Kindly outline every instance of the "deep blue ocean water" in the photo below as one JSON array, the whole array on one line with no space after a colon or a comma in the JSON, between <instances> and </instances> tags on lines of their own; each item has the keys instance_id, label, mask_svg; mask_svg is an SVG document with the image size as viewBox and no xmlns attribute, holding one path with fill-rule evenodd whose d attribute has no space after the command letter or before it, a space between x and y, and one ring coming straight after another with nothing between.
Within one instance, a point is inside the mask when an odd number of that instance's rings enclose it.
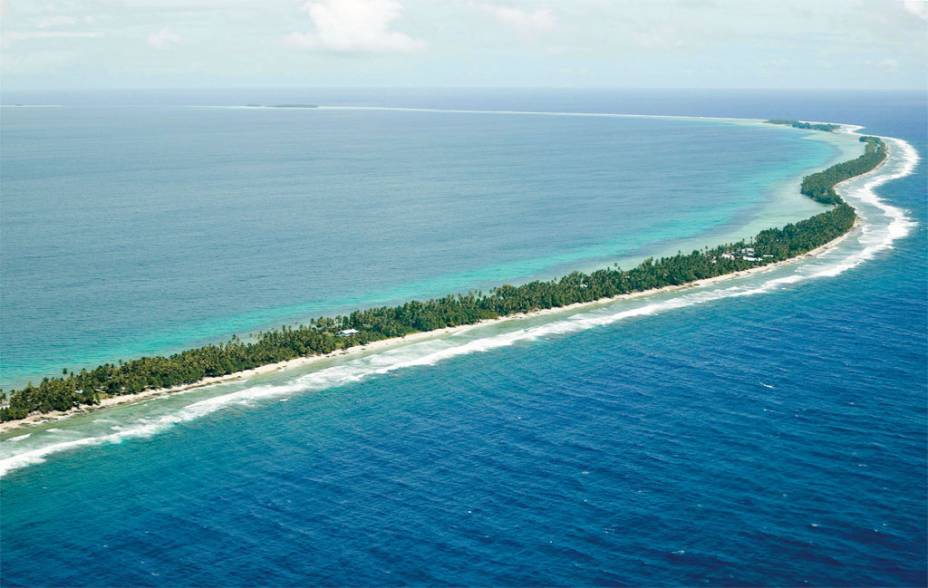
<instances>
[{"instance_id":1,"label":"deep blue ocean water","mask_svg":"<svg viewBox=\"0 0 928 588\"><path fill-rule=\"evenodd\" d=\"M928 295L925 168L921 163L916 174L878 188L883 199L905 209L918 224L891 249L834 277L804 281L757 295L707 302L394 371L310 393L246 402L159 430L157 434L55 454L47 462L13 471L0 482L0 571L5 585L292 585L296 584L655 585L925 585L926 577ZM779 116L860 123L870 132L906 139L926 157L925 98L898 94L764 95L745 93L651 95L609 94L544 94L399 97L392 104L419 106L509 108L758 117ZM62 424L61 438L78 438Z\"/></svg>"}]
</instances>

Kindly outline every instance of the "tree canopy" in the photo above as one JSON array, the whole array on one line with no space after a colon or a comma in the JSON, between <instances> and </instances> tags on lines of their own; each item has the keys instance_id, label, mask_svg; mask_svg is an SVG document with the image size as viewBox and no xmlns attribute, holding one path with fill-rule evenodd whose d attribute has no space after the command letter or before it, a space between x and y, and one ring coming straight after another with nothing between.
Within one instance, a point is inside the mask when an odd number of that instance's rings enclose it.
<instances>
[{"instance_id":1,"label":"tree canopy","mask_svg":"<svg viewBox=\"0 0 928 588\"><path fill-rule=\"evenodd\" d=\"M2 421L21 419L30 414L97 404L102 398L195 383L205 378L224 375L300 357L318 355L379 340L443 328L477 323L481 320L592 301L710 278L789 259L818 247L849 231L856 219L855 211L834 193L834 184L875 168L886 156L885 145L878 138L862 137L867 145L865 155L809 176L803 181L803 193L821 202L836 204L833 208L802 221L762 231L753 239L656 259L650 258L628 271L615 266L588 273L575 272L552 280L500 286L489 291L447 295L435 299L357 310L346 315L318 318L297 326L285 326L254 334L247 341L236 337L222 343L211 344L165 356L144 357L75 371L62 370L61 376L44 378L38 385L31 383L10 393L0 415Z\"/></svg>"},{"instance_id":2,"label":"tree canopy","mask_svg":"<svg viewBox=\"0 0 928 588\"><path fill-rule=\"evenodd\" d=\"M838 125L827 123L813 123L794 120L780 119L771 119L765 122L769 124L783 125L806 130L815 130L827 132L832 132L840 128L840 125Z\"/></svg>"}]
</instances>

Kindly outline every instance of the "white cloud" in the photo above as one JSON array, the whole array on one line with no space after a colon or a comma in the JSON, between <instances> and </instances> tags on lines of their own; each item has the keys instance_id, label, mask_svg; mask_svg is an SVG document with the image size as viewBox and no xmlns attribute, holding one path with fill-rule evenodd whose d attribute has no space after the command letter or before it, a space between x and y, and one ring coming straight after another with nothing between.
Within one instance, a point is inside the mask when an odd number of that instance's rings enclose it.
<instances>
[{"instance_id":1,"label":"white cloud","mask_svg":"<svg viewBox=\"0 0 928 588\"><path fill-rule=\"evenodd\" d=\"M74 17L61 15L53 15L39 19L36 26L41 29L65 27L71 26L77 24L78 20Z\"/></svg>"},{"instance_id":2,"label":"white cloud","mask_svg":"<svg viewBox=\"0 0 928 588\"><path fill-rule=\"evenodd\" d=\"M685 45L681 31L673 27L665 26L656 26L634 32L631 36L637 45L645 49L673 49L681 47Z\"/></svg>"},{"instance_id":3,"label":"white cloud","mask_svg":"<svg viewBox=\"0 0 928 588\"><path fill-rule=\"evenodd\" d=\"M928 20L928 1L924 0L903 0L903 7L912 14L924 20Z\"/></svg>"},{"instance_id":4,"label":"white cloud","mask_svg":"<svg viewBox=\"0 0 928 588\"><path fill-rule=\"evenodd\" d=\"M879 60L868 60L866 64L875 66L889 73L896 73L900 68L900 64L897 59L887 57Z\"/></svg>"},{"instance_id":5,"label":"white cloud","mask_svg":"<svg viewBox=\"0 0 928 588\"><path fill-rule=\"evenodd\" d=\"M533 34L551 32L557 25L557 20L550 9L540 9L532 11L523 10L508 6L492 4L480 4L481 8L494 16L496 20L514 29L522 34Z\"/></svg>"},{"instance_id":6,"label":"white cloud","mask_svg":"<svg viewBox=\"0 0 928 588\"><path fill-rule=\"evenodd\" d=\"M101 32L62 31L11 31L3 33L4 41L10 42L28 40L61 39L85 39L100 38L105 35Z\"/></svg>"},{"instance_id":7,"label":"white cloud","mask_svg":"<svg viewBox=\"0 0 928 588\"><path fill-rule=\"evenodd\" d=\"M154 32L148 35L147 40L148 45L156 49L162 49L170 47L170 46L179 44L184 40L181 36L166 28L156 32Z\"/></svg>"},{"instance_id":8,"label":"white cloud","mask_svg":"<svg viewBox=\"0 0 928 588\"><path fill-rule=\"evenodd\" d=\"M285 43L298 47L316 50L349 53L408 52L425 48L425 43L404 33L391 30L392 23L401 15L402 7L398 0L315 0L306 3L303 8L311 20L314 31L306 33L292 33L285 38Z\"/></svg>"}]
</instances>

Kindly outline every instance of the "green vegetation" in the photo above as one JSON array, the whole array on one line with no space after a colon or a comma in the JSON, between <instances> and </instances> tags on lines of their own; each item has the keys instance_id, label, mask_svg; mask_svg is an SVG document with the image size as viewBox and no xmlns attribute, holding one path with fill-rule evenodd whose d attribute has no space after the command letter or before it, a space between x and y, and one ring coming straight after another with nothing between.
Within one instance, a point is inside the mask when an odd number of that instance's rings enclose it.
<instances>
[{"instance_id":1,"label":"green vegetation","mask_svg":"<svg viewBox=\"0 0 928 588\"><path fill-rule=\"evenodd\" d=\"M555 308L714 277L789 259L816 248L844 234L853 226L856 216L852 208L835 195L833 187L838 182L876 167L887 155L881 140L865 136L866 153L857 159L839 164L804 179L802 192L820 201L837 204L833 208L800 222L762 231L754 239L657 259L649 259L629 271L614 266L587 274L576 272L555 280L531 282L520 286L503 285L487 293L475 292L356 311L346 316L322 317L296 327L287 326L256 334L249 342L235 337L224 343L208 345L167 356L145 357L77 372L62 370L62 375L10 392L7 405L0 410L0 421L18 420L34 412L46 412L99 403L100 398L195 383L207 377L220 376L300 357L323 354L384 339L543 309Z\"/></svg>"},{"instance_id":2,"label":"green vegetation","mask_svg":"<svg viewBox=\"0 0 928 588\"><path fill-rule=\"evenodd\" d=\"M824 123L812 123L793 120L779 119L773 119L766 121L769 124L783 125L806 130L817 130L827 132L832 132L840 128L840 125Z\"/></svg>"},{"instance_id":3,"label":"green vegetation","mask_svg":"<svg viewBox=\"0 0 928 588\"><path fill-rule=\"evenodd\" d=\"M834 186L838 183L871 170L881 163L886 158L886 146L879 138L863 136L859 140L866 144L865 153L858 158L837 164L823 171L812 174L804 178L801 187L801 193L823 204L839 204L843 201L834 190Z\"/></svg>"}]
</instances>

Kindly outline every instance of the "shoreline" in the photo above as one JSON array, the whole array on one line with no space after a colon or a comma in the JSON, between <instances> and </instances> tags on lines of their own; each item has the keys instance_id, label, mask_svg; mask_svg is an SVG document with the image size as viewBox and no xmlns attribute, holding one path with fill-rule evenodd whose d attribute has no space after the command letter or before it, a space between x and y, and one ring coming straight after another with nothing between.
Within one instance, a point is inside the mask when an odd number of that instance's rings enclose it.
<instances>
[{"instance_id":1,"label":"shoreline","mask_svg":"<svg viewBox=\"0 0 928 588\"><path fill-rule=\"evenodd\" d=\"M558 313L566 313L605 306L619 301L702 287L749 275L754 275L826 253L844 241L861 223L861 219L855 214L854 222L846 232L832 240L795 257L714 277L681 284L666 286L552 308L547 308L481 320L474 323L417 332L402 336L383 339L318 355L305 356L261 366L221 376L206 377L196 382L169 387L144 390L138 393L113 396L102 399L95 405L79 405L67 410L33 413L21 419L0 422L0 436L19 429L57 422L72 416L91 413L108 407L140 403L150 399L193 391L201 388L246 380L250 378L281 371L294 369L337 358L372 353L392 347L458 333L489 324L521 320ZM890 158L888 155L872 169L837 183L832 187L837 189L846 182L878 173ZM841 124L838 133L860 136L860 126Z\"/></svg>"},{"instance_id":2,"label":"shoreline","mask_svg":"<svg viewBox=\"0 0 928 588\"><path fill-rule=\"evenodd\" d=\"M859 227L860 222L857 218L850 230L825 244L795 257L761 266L683 284L667 286L586 302L481 320L476 323L414 333L400 337L393 337L324 354L296 358L230 374L205 378L197 382L172 387L147 390L138 393L114 396L103 399L97 405L82 405L68 410L32 414L22 419L0 422L0 435L19 429L57 422L74 416L96 412L110 407L140 403L150 399L193 391L201 388L246 380L258 376L307 366L327 360L377 352L392 347L464 332L478 327L505 322L523 320L559 313L568 313L605 306L622 301L708 286L737 278L758 274L824 254L836 247ZM882 164L868 173L877 172Z\"/></svg>"}]
</instances>

